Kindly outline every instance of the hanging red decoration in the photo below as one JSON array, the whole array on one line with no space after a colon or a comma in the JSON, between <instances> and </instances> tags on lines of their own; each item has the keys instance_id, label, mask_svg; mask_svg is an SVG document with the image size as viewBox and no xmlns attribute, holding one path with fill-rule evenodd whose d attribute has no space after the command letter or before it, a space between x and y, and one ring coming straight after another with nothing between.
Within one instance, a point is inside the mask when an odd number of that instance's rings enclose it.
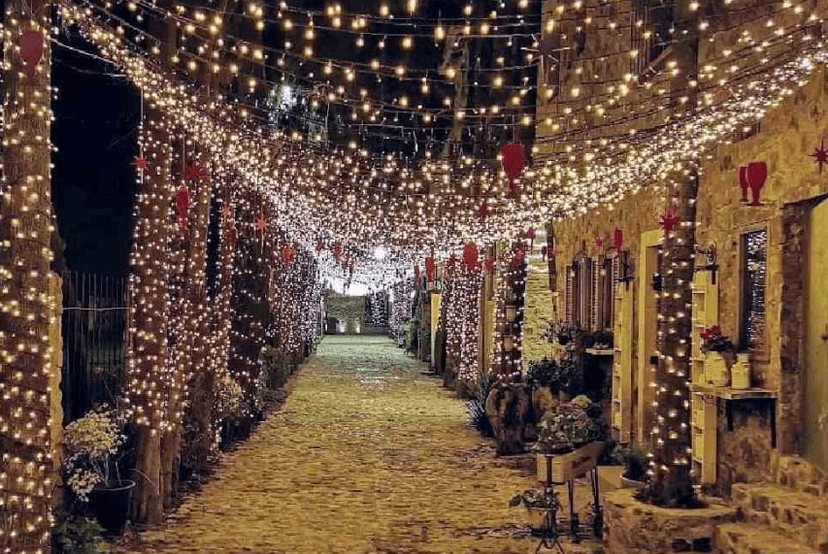
<instances>
[{"instance_id":1,"label":"hanging red decoration","mask_svg":"<svg viewBox=\"0 0 828 554\"><path fill-rule=\"evenodd\" d=\"M477 211L477 214L480 219L484 220L494 212L489 208L488 203L485 198L483 202Z\"/></svg>"},{"instance_id":2,"label":"hanging red decoration","mask_svg":"<svg viewBox=\"0 0 828 554\"><path fill-rule=\"evenodd\" d=\"M526 250L522 248L518 248L515 252L515 254L511 264L514 269L518 268L524 263L526 255Z\"/></svg>"},{"instance_id":3,"label":"hanging red decoration","mask_svg":"<svg viewBox=\"0 0 828 554\"><path fill-rule=\"evenodd\" d=\"M321 252L324 248L324 243L321 241L319 241L316 246L316 250L317 252Z\"/></svg>"},{"instance_id":4,"label":"hanging red decoration","mask_svg":"<svg viewBox=\"0 0 828 554\"><path fill-rule=\"evenodd\" d=\"M222 217L225 221L231 217L232 215L232 208L229 203L225 203L221 210L222 216Z\"/></svg>"},{"instance_id":5,"label":"hanging red decoration","mask_svg":"<svg viewBox=\"0 0 828 554\"><path fill-rule=\"evenodd\" d=\"M187 179L196 180L203 178L206 174L205 170L199 165L193 165L195 166L190 166L185 169L185 175Z\"/></svg>"},{"instance_id":6,"label":"hanging red decoration","mask_svg":"<svg viewBox=\"0 0 828 554\"><path fill-rule=\"evenodd\" d=\"M337 242L335 246L334 256L337 261L339 261L341 257L343 250L343 246L341 242Z\"/></svg>"},{"instance_id":7,"label":"hanging red decoration","mask_svg":"<svg viewBox=\"0 0 828 554\"><path fill-rule=\"evenodd\" d=\"M186 230L189 202L189 192L186 186L182 186L179 190L177 196L177 203L179 227L182 232Z\"/></svg>"},{"instance_id":8,"label":"hanging red decoration","mask_svg":"<svg viewBox=\"0 0 828 554\"><path fill-rule=\"evenodd\" d=\"M815 160L819 167L819 173L822 174L823 166L824 164L828 163L828 149L826 149L823 138L820 147L815 149L815 152L811 155Z\"/></svg>"},{"instance_id":9,"label":"hanging red decoration","mask_svg":"<svg viewBox=\"0 0 828 554\"><path fill-rule=\"evenodd\" d=\"M768 173L768 168L766 162L751 162L748 166L747 173L747 177L750 184L753 200L751 204L753 206L760 206L760 193L766 181Z\"/></svg>"},{"instance_id":10,"label":"hanging red decoration","mask_svg":"<svg viewBox=\"0 0 828 554\"><path fill-rule=\"evenodd\" d=\"M677 228L681 220L677 212L674 208L669 208L665 210L665 212L660 219L660 223L664 230L665 236Z\"/></svg>"},{"instance_id":11,"label":"hanging red decoration","mask_svg":"<svg viewBox=\"0 0 828 554\"><path fill-rule=\"evenodd\" d=\"M148 161L145 158L141 157L136 157L132 164L136 169L140 170L144 170L148 169L149 165Z\"/></svg>"},{"instance_id":12,"label":"hanging red decoration","mask_svg":"<svg viewBox=\"0 0 828 554\"><path fill-rule=\"evenodd\" d=\"M603 251L604 246L603 243L603 238L599 236L595 238L595 244L596 250L601 251Z\"/></svg>"},{"instance_id":13,"label":"hanging red decoration","mask_svg":"<svg viewBox=\"0 0 828 554\"><path fill-rule=\"evenodd\" d=\"M226 235L228 240L229 240L232 247L236 247L235 246L237 242L237 234L235 228L232 228L228 230L227 235Z\"/></svg>"},{"instance_id":14,"label":"hanging red decoration","mask_svg":"<svg viewBox=\"0 0 828 554\"><path fill-rule=\"evenodd\" d=\"M615 228L613 235L613 246L617 253L620 253L623 247L623 232L621 229Z\"/></svg>"},{"instance_id":15,"label":"hanging red decoration","mask_svg":"<svg viewBox=\"0 0 828 554\"><path fill-rule=\"evenodd\" d=\"M296 253L295 248L289 246L285 246L282 250L282 259L284 263L288 265L292 265L295 259Z\"/></svg>"},{"instance_id":16,"label":"hanging red decoration","mask_svg":"<svg viewBox=\"0 0 828 554\"><path fill-rule=\"evenodd\" d=\"M740 187L742 191L742 202L748 202L748 192L750 185L747 176L747 165L739 168L739 175Z\"/></svg>"},{"instance_id":17,"label":"hanging red decoration","mask_svg":"<svg viewBox=\"0 0 828 554\"><path fill-rule=\"evenodd\" d=\"M457 263L457 259L456 255L452 254L449 258L446 265L446 271L447 275L454 275Z\"/></svg>"},{"instance_id":18,"label":"hanging red decoration","mask_svg":"<svg viewBox=\"0 0 828 554\"><path fill-rule=\"evenodd\" d=\"M463 258L464 263L469 270L474 271L478 268L479 263L478 256L478 249L476 244L472 242L468 242L464 247Z\"/></svg>"},{"instance_id":19,"label":"hanging red decoration","mask_svg":"<svg viewBox=\"0 0 828 554\"><path fill-rule=\"evenodd\" d=\"M20 47L21 57L27 66L28 72L31 77L35 77L36 68L42 57L44 52L44 38L41 32L31 29L27 29L21 32L20 41Z\"/></svg>"},{"instance_id":20,"label":"hanging red decoration","mask_svg":"<svg viewBox=\"0 0 828 554\"><path fill-rule=\"evenodd\" d=\"M486 271L491 273L494 268L495 264L495 259L491 257L488 257L485 261L485 267Z\"/></svg>"},{"instance_id":21,"label":"hanging red decoration","mask_svg":"<svg viewBox=\"0 0 828 554\"><path fill-rule=\"evenodd\" d=\"M514 196L517 191L517 186L516 182L521 174L525 164L523 149L522 145L511 143L505 145L502 149L502 161L503 167L510 181L510 195Z\"/></svg>"},{"instance_id":22,"label":"hanging red decoration","mask_svg":"<svg viewBox=\"0 0 828 554\"><path fill-rule=\"evenodd\" d=\"M434 281L435 273L435 266L433 257L430 256L426 258L425 263L427 277L429 281Z\"/></svg>"}]
</instances>

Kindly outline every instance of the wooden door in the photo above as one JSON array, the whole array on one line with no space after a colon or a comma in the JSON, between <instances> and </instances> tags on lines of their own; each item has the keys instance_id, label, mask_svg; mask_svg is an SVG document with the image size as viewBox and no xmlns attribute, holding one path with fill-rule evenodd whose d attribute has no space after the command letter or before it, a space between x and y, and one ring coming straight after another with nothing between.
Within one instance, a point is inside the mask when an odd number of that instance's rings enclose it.
<instances>
[{"instance_id":1,"label":"wooden door","mask_svg":"<svg viewBox=\"0 0 828 554\"><path fill-rule=\"evenodd\" d=\"M806 327L805 350L805 380L803 389L804 435L804 454L811 461L824 470L828 469L828 441L825 437L828 430L820 430L819 417L828 410L828 295L825 290L828 285L828 216L828 201L824 201L811 212L808 221L808 244L806 252L806 296L805 313Z\"/></svg>"}]
</instances>

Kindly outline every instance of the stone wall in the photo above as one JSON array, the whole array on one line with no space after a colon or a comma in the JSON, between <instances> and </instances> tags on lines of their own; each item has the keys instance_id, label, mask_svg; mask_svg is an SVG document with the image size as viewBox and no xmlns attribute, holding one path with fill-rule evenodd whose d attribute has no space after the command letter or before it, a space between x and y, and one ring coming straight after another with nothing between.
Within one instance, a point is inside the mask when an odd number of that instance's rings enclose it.
<instances>
[{"instance_id":1,"label":"stone wall","mask_svg":"<svg viewBox=\"0 0 828 554\"><path fill-rule=\"evenodd\" d=\"M365 297L361 296L357 297L329 294L325 297L325 309L327 318L336 318L342 321L345 326L344 334L363 334L367 332L365 321Z\"/></svg>"},{"instance_id":2,"label":"stone wall","mask_svg":"<svg viewBox=\"0 0 828 554\"><path fill-rule=\"evenodd\" d=\"M542 336L549 320L553 318L553 297L549 285L548 273L546 262L537 262L533 260L529 265L526 286L526 298L524 310L524 323L522 349L524 365L534 360L538 360L551 356L551 346Z\"/></svg>"},{"instance_id":3,"label":"stone wall","mask_svg":"<svg viewBox=\"0 0 828 554\"><path fill-rule=\"evenodd\" d=\"M719 324L738 344L741 325L741 237L745 232L767 228L769 235L766 293L766 346L754 354L754 386L778 391L776 437L772 437L769 412L741 402L733 403L729 419L722 405L719 418L718 459L719 486L726 491L733 481L757 479L766 468L773 443L784 452L799 452L801 427L803 306L802 261L805 237L802 223L812 203L828 194L828 179L820 174L810 155L828 135L828 73L821 69L776 108L768 112L757 127L734 134L731 140L712 150L701 168L697 209L697 244L703 247L715 242L718 252ZM556 263L558 273L559 313L563 314L566 268L578 254L596 256L595 237L602 237L605 247L610 247L613 229L618 228L624 232L624 249L630 251L633 266L637 271L642 233L659 229L659 216L664 212L666 192L664 183L642 183L640 190L608 207L591 208L587 215L554 222ZM769 4L750 0L735 0L716 25L731 26L745 20L744 26L717 33L715 41L702 41L699 52L700 65L738 44L739 37L745 30L762 37L761 11L773 9ZM768 163L768 179L762 192L763 206L756 207L741 203L738 169L754 160ZM561 93L595 74L607 79L629 70L614 62L597 69L590 60L580 64L576 59L562 66ZM567 139L557 140L555 128L544 124L543 117L559 115L565 104L557 99L538 107L538 152L546 153L565 146ZM621 51L630 46L627 35L608 40L609 33L588 36L582 57L593 60L601 51ZM633 370L635 391L644 383L638 383L638 329L633 329ZM647 101L634 93L629 96L631 103ZM585 103L593 93L587 86L582 91ZM629 288L638 297L639 286L637 282ZM774 23L788 24L782 15ZM647 127L648 121L638 121L637 127ZM636 275L636 281L650 277Z\"/></svg>"}]
</instances>

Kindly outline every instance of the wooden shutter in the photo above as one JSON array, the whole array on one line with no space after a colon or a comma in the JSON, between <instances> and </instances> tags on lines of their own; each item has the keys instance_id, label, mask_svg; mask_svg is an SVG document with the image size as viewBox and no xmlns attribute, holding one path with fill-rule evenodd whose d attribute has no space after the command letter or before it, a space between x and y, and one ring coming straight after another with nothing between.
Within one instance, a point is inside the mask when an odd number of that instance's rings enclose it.
<instances>
[{"instance_id":1,"label":"wooden shutter","mask_svg":"<svg viewBox=\"0 0 828 554\"><path fill-rule=\"evenodd\" d=\"M633 380L632 368L633 302L633 291L616 280L615 306L614 345L612 390L612 434L614 439L622 443L627 443L631 442L633 406L632 402Z\"/></svg>"},{"instance_id":2,"label":"wooden shutter","mask_svg":"<svg viewBox=\"0 0 828 554\"><path fill-rule=\"evenodd\" d=\"M717 433L717 397L712 394L696 392L691 395L692 456L695 474L701 483L716 483ZM700 335L705 329L717 325L719 320L718 284L712 283L712 272L697 272L694 278L693 287L692 322L692 345L691 378L693 383L704 383L704 374L705 356L702 348L703 340Z\"/></svg>"}]
</instances>

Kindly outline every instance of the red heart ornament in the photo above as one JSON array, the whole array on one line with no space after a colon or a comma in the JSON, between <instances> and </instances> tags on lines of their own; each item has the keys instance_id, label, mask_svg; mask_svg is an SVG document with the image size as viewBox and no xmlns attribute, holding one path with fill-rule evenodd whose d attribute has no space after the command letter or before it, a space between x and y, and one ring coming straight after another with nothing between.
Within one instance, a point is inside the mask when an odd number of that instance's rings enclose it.
<instances>
[{"instance_id":1,"label":"red heart ornament","mask_svg":"<svg viewBox=\"0 0 828 554\"><path fill-rule=\"evenodd\" d=\"M20 41L21 57L26 64L29 71L30 76L34 76L36 68L43 55L44 49L44 39L42 33L38 31L30 29L25 29L20 36Z\"/></svg>"}]
</instances>

